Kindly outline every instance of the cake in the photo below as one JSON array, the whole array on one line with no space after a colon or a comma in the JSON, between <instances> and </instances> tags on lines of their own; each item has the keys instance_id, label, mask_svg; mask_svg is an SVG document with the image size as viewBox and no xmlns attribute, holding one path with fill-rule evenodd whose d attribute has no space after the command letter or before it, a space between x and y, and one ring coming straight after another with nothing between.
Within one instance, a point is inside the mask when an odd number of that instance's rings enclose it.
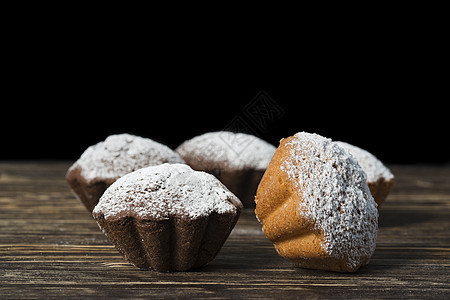
<instances>
[{"instance_id":1,"label":"cake","mask_svg":"<svg viewBox=\"0 0 450 300\"><path fill-rule=\"evenodd\" d=\"M378 205L378 209L385 200L391 190L394 183L394 176L388 168L377 158L369 152L356 146L343 142L338 141L337 144L352 154L357 161L365 172L367 177L367 183L372 195Z\"/></svg>"},{"instance_id":2,"label":"cake","mask_svg":"<svg viewBox=\"0 0 450 300\"><path fill-rule=\"evenodd\" d=\"M175 150L185 161L189 165L195 170L204 171L214 175L231 191L240 199L245 207L255 207L254 198L257 187L276 148L272 145L257 137L249 134L228 132L229 131L219 131L202 134L184 142Z\"/></svg>"},{"instance_id":3,"label":"cake","mask_svg":"<svg viewBox=\"0 0 450 300\"><path fill-rule=\"evenodd\" d=\"M128 174L115 181L104 193L92 213L99 226L126 261L142 269L149 269L162 272L175 271L184 271L201 267L212 261L221 248L233 228L239 217L242 205L238 198L212 175L204 172L195 171L185 164L162 164L162 165L143 168Z\"/></svg>"},{"instance_id":4,"label":"cake","mask_svg":"<svg viewBox=\"0 0 450 300\"><path fill-rule=\"evenodd\" d=\"M316 134L301 132L290 137L282 139L259 185L255 199L256 205L255 213L263 228L264 233L269 240L273 242L276 250L283 257L287 258L296 266L305 268L318 269L340 272L354 272L363 265L367 264L375 249L378 227L378 213L377 206L367 185L366 174L351 155L329 139Z\"/></svg>"},{"instance_id":5,"label":"cake","mask_svg":"<svg viewBox=\"0 0 450 300\"><path fill-rule=\"evenodd\" d=\"M105 140L87 148L81 156L69 169L66 175L66 179L71 188L74 193L90 212L92 211L101 196L108 186L122 176L133 171L144 167L166 163L185 163L181 157L168 147L150 139L128 134L119 134L109 136Z\"/></svg>"}]
</instances>

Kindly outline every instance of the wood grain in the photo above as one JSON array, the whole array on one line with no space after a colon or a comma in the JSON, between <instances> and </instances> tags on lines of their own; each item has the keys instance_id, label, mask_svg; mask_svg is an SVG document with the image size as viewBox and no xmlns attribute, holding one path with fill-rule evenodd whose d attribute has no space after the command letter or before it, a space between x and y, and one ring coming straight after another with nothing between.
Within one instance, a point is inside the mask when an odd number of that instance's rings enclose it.
<instances>
[{"instance_id":1,"label":"wood grain","mask_svg":"<svg viewBox=\"0 0 450 300\"><path fill-rule=\"evenodd\" d=\"M191 272L161 273L140 270L124 262L116 250L111 246L90 215L70 191L64 179L69 162L1 162L0 167L0 298L87 298L91 297L176 298L336 298L340 299L359 298L426 298L449 299L450 295L450 179L450 167L412 166L391 166L396 178L396 185L380 211L380 227L376 251L370 263L354 274L344 274L296 268L277 254L272 245L264 236L252 210L245 210L237 225L217 257L207 267Z\"/></svg>"}]
</instances>

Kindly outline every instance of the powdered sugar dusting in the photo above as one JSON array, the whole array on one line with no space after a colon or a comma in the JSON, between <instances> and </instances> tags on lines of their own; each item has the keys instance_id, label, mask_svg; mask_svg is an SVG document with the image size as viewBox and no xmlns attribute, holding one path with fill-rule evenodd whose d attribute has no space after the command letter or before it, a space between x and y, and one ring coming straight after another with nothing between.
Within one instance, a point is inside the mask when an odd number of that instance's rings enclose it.
<instances>
[{"instance_id":1,"label":"powdered sugar dusting","mask_svg":"<svg viewBox=\"0 0 450 300\"><path fill-rule=\"evenodd\" d=\"M195 218L208 215L213 211L220 214L232 212L237 212L237 207L242 208L241 201L213 176L207 173L193 170L185 164L161 164L163 165L149 167L138 170L121 177L108 188L100 199L98 204L94 209L93 213L103 213L106 219L125 215L143 218L162 219L180 215Z\"/></svg>"},{"instance_id":2,"label":"powdered sugar dusting","mask_svg":"<svg viewBox=\"0 0 450 300\"><path fill-rule=\"evenodd\" d=\"M281 169L285 171L290 179L294 181L297 189L302 195L303 201L299 203L299 213L313 222L316 229L324 233L324 249L331 256L345 259L351 268L357 267L362 257L368 258L373 254L376 244L377 233L378 213L375 202L367 186L365 174L354 158L332 141L319 135L302 132L296 134L286 145L291 153L282 164Z\"/></svg>"},{"instance_id":3,"label":"powdered sugar dusting","mask_svg":"<svg viewBox=\"0 0 450 300\"><path fill-rule=\"evenodd\" d=\"M185 163L181 157L168 147L152 140L128 134L120 134L107 137L105 141L101 142L89 147L68 171L80 166L82 170L81 175L89 181L95 178L112 179L116 179L124 175L140 168L165 163Z\"/></svg>"},{"instance_id":4,"label":"powdered sugar dusting","mask_svg":"<svg viewBox=\"0 0 450 300\"><path fill-rule=\"evenodd\" d=\"M390 170L378 159L374 155L367 151L356 146L343 142L337 141L336 143L347 151L351 153L358 162L365 172L367 176L367 180L370 182L375 182L382 178L386 180L390 180L394 178L394 177Z\"/></svg>"},{"instance_id":5,"label":"powdered sugar dusting","mask_svg":"<svg viewBox=\"0 0 450 300\"><path fill-rule=\"evenodd\" d=\"M203 134L186 141L175 150L182 157L195 157L200 164L207 168L215 168L219 166L223 168L234 169L252 169L264 170L266 169L276 149L274 146L252 135L241 133L236 133L225 131L211 132Z\"/></svg>"}]
</instances>

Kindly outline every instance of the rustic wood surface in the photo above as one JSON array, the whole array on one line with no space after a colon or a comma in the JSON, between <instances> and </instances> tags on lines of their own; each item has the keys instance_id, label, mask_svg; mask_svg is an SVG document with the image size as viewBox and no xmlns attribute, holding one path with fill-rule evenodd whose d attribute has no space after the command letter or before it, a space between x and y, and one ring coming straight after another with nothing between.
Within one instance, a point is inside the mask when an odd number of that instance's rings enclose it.
<instances>
[{"instance_id":1,"label":"rustic wood surface","mask_svg":"<svg viewBox=\"0 0 450 300\"><path fill-rule=\"evenodd\" d=\"M99 229L96 223L78 200L73 196L64 179L69 162L1 162L0 167L0 299L19 298L85 298L89 297L180 298L304 298L308 299L325 298L347 299L352 298L417 298L450 299L450 166L391 166L396 178L395 187L380 211L379 232L377 247L371 262L354 274L345 274L296 268L279 256L263 234L252 210L246 210L219 254L208 266L194 272L160 273L141 270L124 262L121 257Z\"/></svg>"}]
</instances>

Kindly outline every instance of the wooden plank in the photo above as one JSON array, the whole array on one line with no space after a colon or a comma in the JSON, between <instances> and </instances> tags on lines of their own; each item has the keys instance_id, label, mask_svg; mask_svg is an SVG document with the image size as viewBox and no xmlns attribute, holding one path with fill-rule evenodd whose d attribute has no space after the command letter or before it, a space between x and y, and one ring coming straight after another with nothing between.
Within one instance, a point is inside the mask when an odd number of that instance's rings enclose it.
<instances>
[{"instance_id":1,"label":"wooden plank","mask_svg":"<svg viewBox=\"0 0 450 300\"><path fill-rule=\"evenodd\" d=\"M290 298L450 298L450 223L450 167L414 166L393 166L392 170L396 176L396 185L380 212L380 227L376 251L370 263L354 274L345 274L296 268L279 256L263 234L252 210L245 210L235 228L216 259L204 268L191 272L161 273L140 270L124 262L116 250L111 246L90 215L72 194L64 180L64 175L70 163L64 162L0 162L0 299L19 298L93 297L180 298Z\"/></svg>"}]
</instances>

